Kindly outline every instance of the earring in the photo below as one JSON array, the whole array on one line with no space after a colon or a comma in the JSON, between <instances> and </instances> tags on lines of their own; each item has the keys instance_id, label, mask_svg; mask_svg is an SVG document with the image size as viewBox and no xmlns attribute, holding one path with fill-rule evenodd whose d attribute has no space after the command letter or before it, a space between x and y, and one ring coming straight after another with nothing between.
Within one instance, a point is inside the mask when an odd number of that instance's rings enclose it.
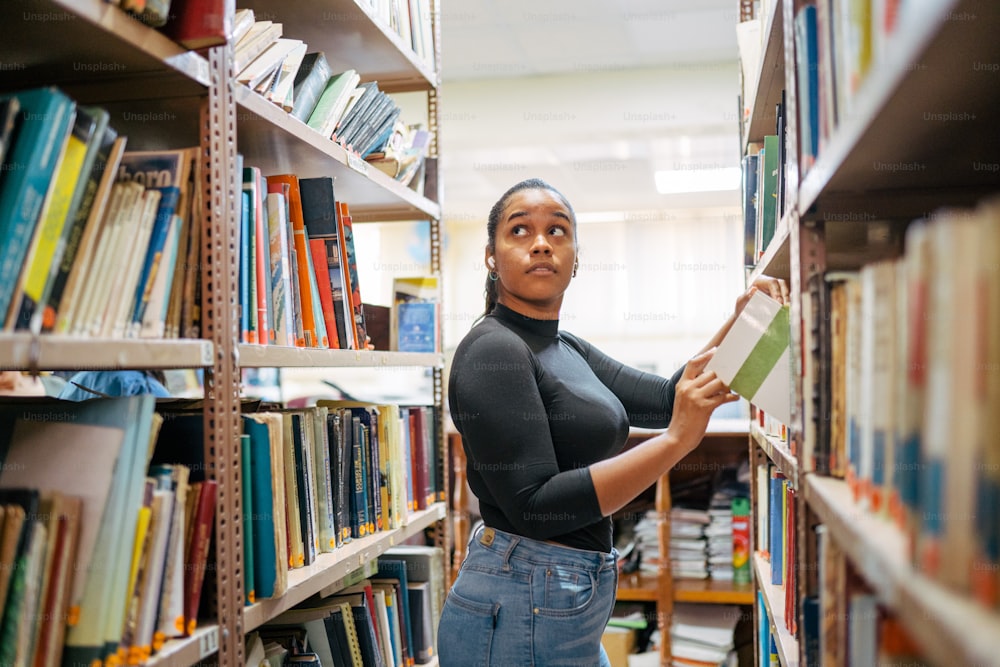
<instances>
[{"instance_id":1,"label":"earring","mask_svg":"<svg viewBox=\"0 0 1000 667\"><path fill-rule=\"evenodd\" d=\"M571 277L576 277L579 266L579 261L577 258L574 262L574 264L572 272Z\"/></svg>"},{"instance_id":2,"label":"earring","mask_svg":"<svg viewBox=\"0 0 1000 667\"><path fill-rule=\"evenodd\" d=\"M493 270L491 270L488 274L488 278L492 281L497 281L499 276L498 275L497 271Z\"/></svg>"}]
</instances>

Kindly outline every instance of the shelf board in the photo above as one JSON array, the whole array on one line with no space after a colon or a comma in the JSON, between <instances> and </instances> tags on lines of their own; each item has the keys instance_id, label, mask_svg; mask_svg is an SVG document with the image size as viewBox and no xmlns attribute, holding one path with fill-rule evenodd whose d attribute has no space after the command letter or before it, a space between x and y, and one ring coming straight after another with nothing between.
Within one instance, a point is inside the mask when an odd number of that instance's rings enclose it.
<instances>
[{"instance_id":1,"label":"shelf board","mask_svg":"<svg viewBox=\"0 0 1000 667\"><path fill-rule=\"evenodd\" d=\"M149 658L145 663L145 667L189 667L218 652L218 627L214 625L209 625L195 630L191 637L180 638L167 641L159 652Z\"/></svg>"},{"instance_id":2,"label":"shelf board","mask_svg":"<svg viewBox=\"0 0 1000 667\"><path fill-rule=\"evenodd\" d=\"M780 472L788 478L793 488L799 489L799 478L798 463L796 459L791 453L787 444L772 436L765 435L761 427L755 423L751 423L751 436L753 440L765 453L770 460L776 464Z\"/></svg>"},{"instance_id":3,"label":"shelf board","mask_svg":"<svg viewBox=\"0 0 1000 667\"><path fill-rule=\"evenodd\" d=\"M774 636L778 651L779 660L782 667L797 667L799 663L799 653L798 640L785 628L784 611L784 587L771 585L771 570L770 563L764 560L758 552L753 555L753 565L758 589L762 594L767 611L770 628Z\"/></svg>"},{"instance_id":4,"label":"shelf board","mask_svg":"<svg viewBox=\"0 0 1000 667\"><path fill-rule=\"evenodd\" d=\"M786 212L777 222L774 234L764 253L753 268L748 273L746 284L750 285L758 278L765 275L790 281L791 275L790 240L790 212Z\"/></svg>"},{"instance_id":5,"label":"shelf board","mask_svg":"<svg viewBox=\"0 0 1000 667\"><path fill-rule=\"evenodd\" d=\"M751 584L738 585L732 582L709 579L702 580L675 578L673 582L673 599L678 602L748 605L753 604L753 593ZM657 602L659 586L657 575L641 572L621 576L619 580L617 599L623 601Z\"/></svg>"},{"instance_id":6,"label":"shelf board","mask_svg":"<svg viewBox=\"0 0 1000 667\"><path fill-rule=\"evenodd\" d=\"M106 0L34 0L30 2L0 2L0 25L4 26L4 53L3 88L8 90L39 85L43 82L71 87L84 81L84 86L107 80L131 80L133 97L137 91L168 88L178 94L204 94L210 82L208 62L204 57L177 44L158 31L145 25Z\"/></svg>"},{"instance_id":7,"label":"shelf board","mask_svg":"<svg viewBox=\"0 0 1000 667\"><path fill-rule=\"evenodd\" d=\"M344 149L243 85L236 85L234 94L237 104L237 129L239 152L244 155L246 165L260 166L265 175L292 172L301 178L331 175L335 177L335 191L338 198L349 204L354 220L407 220L440 219L441 206L412 190Z\"/></svg>"},{"instance_id":8,"label":"shelf board","mask_svg":"<svg viewBox=\"0 0 1000 667\"><path fill-rule=\"evenodd\" d=\"M33 336L29 333L0 333L0 368L7 370L74 370L168 368L198 368L211 366L213 362L213 343L203 339L177 339L165 340L88 338L52 335Z\"/></svg>"},{"instance_id":9,"label":"shelf board","mask_svg":"<svg viewBox=\"0 0 1000 667\"><path fill-rule=\"evenodd\" d=\"M244 609L244 631L249 632L261 626L282 612L299 604L324 588L358 569L366 562L378 557L391 547L419 533L427 527L446 516L445 503L436 503L427 509L410 514L406 526L390 531L385 531L363 538L353 540L334 552L320 554L312 565L288 571L288 589L282 597L262 600Z\"/></svg>"},{"instance_id":10,"label":"shelf board","mask_svg":"<svg viewBox=\"0 0 1000 667\"><path fill-rule=\"evenodd\" d=\"M776 106L780 101L785 84L784 29L780 9L782 2L771 2L768 16L763 17L761 26L764 42L761 54L761 68L757 71L755 82L748 92L748 98L752 98L749 117L744 123L742 154L746 155L748 142L762 142L765 135L776 133Z\"/></svg>"},{"instance_id":11,"label":"shelf board","mask_svg":"<svg viewBox=\"0 0 1000 667\"><path fill-rule=\"evenodd\" d=\"M892 524L862 509L853 501L851 492L843 480L809 474L804 481L806 501L883 604L892 610L923 649L931 664L995 664L1000 651L1000 613L985 608L967 596L956 594L913 568L909 561L905 535Z\"/></svg>"},{"instance_id":12,"label":"shelf board","mask_svg":"<svg viewBox=\"0 0 1000 667\"><path fill-rule=\"evenodd\" d=\"M443 367L443 355L434 353L412 353L374 350L349 350L304 348L281 346L240 344L238 348L240 364L242 368L300 367Z\"/></svg>"},{"instance_id":13,"label":"shelf board","mask_svg":"<svg viewBox=\"0 0 1000 667\"><path fill-rule=\"evenodd\" d=\"M271 20L282 24L284 37L303 40L308 46L308 51L323 51L333 74L353 68L361 75L363 81L378 80L380 89L387 91L427 90L438 86L439 76L432 66L418 57L410 45L391 29L373 16L372 9L359 0L297 0L293 7L285 0L245 0L239 7L254 9L256 20Z\"/></svg>"},{"instance_id":14,"label":"shelf board","mask_svg":"<svg viewBox=\"0 0 1000 667\"><path fill-rule=\"evenodd\" d=\"M880 193L896 193L871 210L861 197L849 213L882 217L893 203L904 216L913 214L909 194L931 192L933 207L966 202L973 194L995 191L1000 183L1000 173L995 168L1000 146L1000 133L995 132L1000 116L1000 88L996 87L994 66L1000 59L1000 40L995 39L1000 26L1000 8L991 0L951 0L915 4L904 12L902 22L889 41L883 60L873 65L852 102L850 114L840 120L829 141L801 183L797 199L801 215L820 216L844 212L837 200L843 193L871 197Z\"/></svg>"},{"instance_id":15,"label":"shelf board","mask_svg":"<svg viewBox=\"0 0 1000 667\"><path fill-rule=\"evenodd\" d=\"M754 600L752 586L751 584L737 584L731 581L707 579L703 580L693 579L675 579L673 599L678 602L708 603L738 605L752 605Z\"/></svg>"}]
</instances>

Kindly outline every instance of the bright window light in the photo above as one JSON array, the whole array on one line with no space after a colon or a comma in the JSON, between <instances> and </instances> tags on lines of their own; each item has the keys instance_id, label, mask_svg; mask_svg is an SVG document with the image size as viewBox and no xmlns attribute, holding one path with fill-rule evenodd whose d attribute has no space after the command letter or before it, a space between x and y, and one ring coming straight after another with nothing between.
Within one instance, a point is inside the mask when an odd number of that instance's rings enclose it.
<instances>
[{"instance_id":1,"label":"bright window light","mask_svg":"<svg viewBox=\"0 0 1000 667\"><path fill-rule=\"evenodd\" d=\"M656 171L654 175L657 192L661 194L672 194L740 190L741 173L738 167L732 168L695 169Z\"/></svg>"}]
</instances>

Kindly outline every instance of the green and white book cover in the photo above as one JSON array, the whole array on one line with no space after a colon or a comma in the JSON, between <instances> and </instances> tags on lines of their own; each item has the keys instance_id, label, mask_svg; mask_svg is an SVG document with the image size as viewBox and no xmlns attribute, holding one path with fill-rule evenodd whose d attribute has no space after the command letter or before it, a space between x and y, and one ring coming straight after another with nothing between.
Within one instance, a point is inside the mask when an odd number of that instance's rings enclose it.
<instances>
[{"instance_id":1,"label":"green and white book cover","mask_svg":"<svg viewBox=\"0 0 1000 667\"><path fill-rule=\"evenodd\" d=\"M706 366L706 370L712 371L735 392L784 424L789 424L791 400L789 308L759 291L754 293Z\"/></svg>"}]
</instances>

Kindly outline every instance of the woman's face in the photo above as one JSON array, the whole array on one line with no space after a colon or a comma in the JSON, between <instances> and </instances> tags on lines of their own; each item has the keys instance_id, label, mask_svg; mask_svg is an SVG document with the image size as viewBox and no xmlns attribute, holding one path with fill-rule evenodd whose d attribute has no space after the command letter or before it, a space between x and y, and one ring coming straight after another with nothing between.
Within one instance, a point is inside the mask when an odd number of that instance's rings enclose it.
<instances>
[{"instance_id":1,"label":"woman's face","mask_svg":"<svg viewBox=\"0 0 1000 667\"><path fill-rule=\"evenodd\" d=\"M495 245L495 269L498 274L498 302L534 319L557 319L564 293L572 277L577 248L571 211L554 192L544 189L527 189L515 193L502 213L497 227Z\"/></svg>"}]
</instances>

